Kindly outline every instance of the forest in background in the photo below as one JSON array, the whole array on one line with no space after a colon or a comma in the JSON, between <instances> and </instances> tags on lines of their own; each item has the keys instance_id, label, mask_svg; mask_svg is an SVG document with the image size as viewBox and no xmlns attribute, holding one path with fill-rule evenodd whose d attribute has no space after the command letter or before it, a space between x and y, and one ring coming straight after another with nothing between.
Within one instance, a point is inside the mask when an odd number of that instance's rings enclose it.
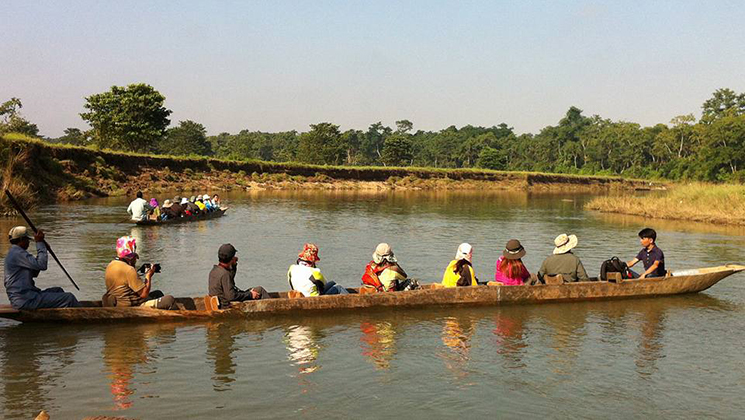
<instances>
[{"instance_id":1,"label":"forest in background","mask_svg":"<svg viewBox=\"0 0 745 420\"><path fill-rule=\"evenodd\" d=\"M134 84L124 87L113 86L109 91L86 97L85 111L79 115L92 127L86 131L69 127L59 139L40 136L38 127L21 115L22 102L16 97L0 105L0 134L14 132L35 136L52 143L64 143L102 149L181 156L208 156L220 159L310 163L323 165L424 167L443 168L476 168L592 175L616 175L638 178L745 183L745 94L728 89L719 89L703 103L701 117L690 114L673 117L669 123L645 127L633 122L615 121L596 115L588 116L579 108L571 106L556 125L547 126L537 133L518 134L505 122L490 127L452 126L436 131L416 130L412 121L401 119L392 128L379 122L372 124L365 130L340 130L340 126L329 122L313 123L307 132L290 131L273 133L247 130L208 136L206 127L195 121L181 121L172 127L164 96L147 84Z\"/></svg>"}]
</instances>

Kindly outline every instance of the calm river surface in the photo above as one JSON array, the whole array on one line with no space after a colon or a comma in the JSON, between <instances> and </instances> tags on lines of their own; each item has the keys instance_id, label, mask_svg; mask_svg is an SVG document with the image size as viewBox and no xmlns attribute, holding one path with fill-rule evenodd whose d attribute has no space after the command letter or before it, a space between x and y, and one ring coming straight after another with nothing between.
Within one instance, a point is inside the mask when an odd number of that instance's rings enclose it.
<instances>
[{"instance_id":1,"label":"calm river surface","mask_svg":"<svg viewBox=\"0 0 745 420\"><path fill-rule=\"evenodd\" d=\"M32 419L43 407L57 420L103 415L143 418L335 418L358 417L383 418L517 417L584 418L742 418L745 411L745 274L729 278L700 294L657 299L483 308L446 308L365 312L254 321L152 325L23 325L0 320L0 418ZM641 247L635 233L645 225L644 220L599 215L581 210L589 196L572 194L480 193L414 193L264 192L224 196L231 210L221 219L177 226L140 228L121 223L128 200L119 198L45 207L31 214L82 289L79 299L98 299L104 291L103 271L113 256L116 237L128 234L137 237L142 260L162 263L164 272L154 278L154 287L175 295L205 295L207 278L220 243L231 242L239 251L238 287L262 285L271 290L287 290L285 273L305 241L320 245L320 266L326 277L346 286L356 286L377 242L389 241L406 272L425 281L438 281L460 242L474 244L474 268L482 281L493 276L495 260L509 238L519 238L529 252L524 260L532 273L552 250L553 237L564 232L579 235L578 253L591 275L597 275L601 261L614 255L630 260ZM654 223L670 270L745 261L745 231L681 223ZM50 269L37 280L40 287L69 286L60 269L50 259ZM0 229L5 233L15 222L3 220ZM0 244L0 257L7 253L8 243ZM0 301L7 304L4 288Z\"/></svg>"}]
</instances>

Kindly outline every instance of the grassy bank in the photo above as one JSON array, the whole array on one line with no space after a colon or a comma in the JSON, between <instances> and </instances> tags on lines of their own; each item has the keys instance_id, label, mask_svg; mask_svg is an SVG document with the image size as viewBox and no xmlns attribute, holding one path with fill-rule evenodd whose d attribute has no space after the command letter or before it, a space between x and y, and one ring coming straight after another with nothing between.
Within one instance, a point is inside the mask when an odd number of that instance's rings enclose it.
<instances>
[{"instance_id":1,"label":"grassy bank","mask_svg":"<svg viewBox=\"0 0 745 420\"><path fill-rule=\"evenodd\" d=\"M696 183L692 184L672 185L670 189L664 192L656 192L643 196L612 196L596 198L585 205L586 209L604 212L641 216L651 218L692 221L722 224L745 225L745 186L739 185L721 185Z\"/></svg>"},{"instance_id":2,"label":"grassy bank","mask_svg":"<svg viewBox=\"0 0 745 420\"><path fill-rule=\"evenodd\" d=\"M185 191L222 191L234 189L293 189L297 188L344 189L509 189L544 190L593 190L642 188L647 185L646 181L607 177L466 169L326 166L255 161L236 161L127 153L72 146L54 145L23 136L10 134L0 139L0 155L4 161L3 182L13 184L29 202L51 202L81 199L91 197L130 194L138 190L149 192L178 189Z\"/></svg>"}]
</instances>

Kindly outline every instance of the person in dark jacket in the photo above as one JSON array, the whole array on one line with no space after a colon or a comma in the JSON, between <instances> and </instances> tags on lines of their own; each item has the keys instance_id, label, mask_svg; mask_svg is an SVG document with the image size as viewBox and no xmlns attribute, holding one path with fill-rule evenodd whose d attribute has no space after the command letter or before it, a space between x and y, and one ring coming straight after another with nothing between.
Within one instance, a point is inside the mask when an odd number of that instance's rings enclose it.
<instances>
[{"instance_id":1,"label":"person in dark jacket","mask_svg":"<svg viewBox=\"0 0 745 420\"><path fill-rule=\"evenodd\" d=\"M181 199L179 196L175 196L170 210L170 214L175 217L182 217L183 215L183 208L181 204L180 203Z\"/></svg>"},{"instance_id":2,"label":"person in dark jacket","mask_svg":"<svg viewBox=\"0 0 745 420\"><path fill-rule=\"evenodd\" d=\"M236 256L237 250L230 244L222 244L218 251L218 256L219 264L214 266L209 274L208 284L210 296L217 296L219 300L220 308L224 308L229 307L231 302L240 302L248 300L254 300L272 298L269 294L263 287L259 286L244 291L236 287L235 282L235 277L237 270L237 263L238 259Z\"/></svg>"}]
</instances>

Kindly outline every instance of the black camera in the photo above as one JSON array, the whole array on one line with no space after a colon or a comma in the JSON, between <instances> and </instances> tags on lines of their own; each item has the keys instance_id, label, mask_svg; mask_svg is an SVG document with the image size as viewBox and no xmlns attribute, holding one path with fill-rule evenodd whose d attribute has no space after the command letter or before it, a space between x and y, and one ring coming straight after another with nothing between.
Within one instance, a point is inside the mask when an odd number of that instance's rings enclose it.
<instances>
[{"instance_id":1,"label":"black camera","mask_svg":"<svg viewBox=\"0 0 745 420\"><path fill-rule=\"evenodd\" d=\"M145 263L139 268L138 272L142 273L143 274L150 270L151 264L149 263ZM159 263L155 263L157 264L154 264L154 273L160 273L161 271L161 266Z\"/></svg>"}]
</instances>

